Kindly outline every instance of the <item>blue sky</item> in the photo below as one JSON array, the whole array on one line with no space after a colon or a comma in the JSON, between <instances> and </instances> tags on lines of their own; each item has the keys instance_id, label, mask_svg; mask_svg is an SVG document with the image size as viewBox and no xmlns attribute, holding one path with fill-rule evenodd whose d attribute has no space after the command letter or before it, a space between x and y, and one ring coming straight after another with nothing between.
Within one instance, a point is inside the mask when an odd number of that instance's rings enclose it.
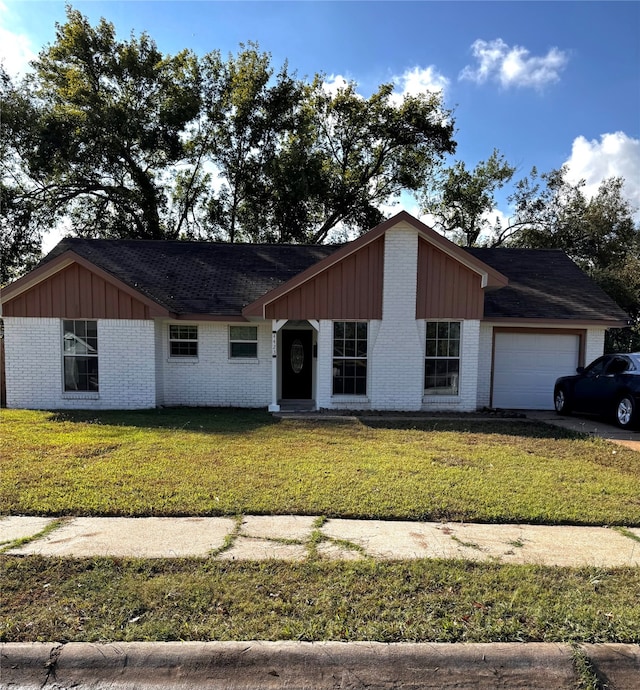
<instances>
[{"instance_id":1,"label":"blue sky","mask_svg":"<svg viewBox=\"0 0 640 690\"><path fill-rule=\"evenodd\" d=\"M627 180L626 193L635 205L640 207L640 2L404 2L400 1L360 2L274 2L104 1L71 3L95 24L102 16L114 24L120 38L146 30L166 54L189 48L200 54L216 49L224 53L237 52L240 42L257 41L262 49L271 53L276 68L286 61L301 76L323 72L329 81L354 80L365 97L383 82L393 81L400 94L429 88L443 90L445 105L455 111L458 147L456 157L471 167L498 148L523 176L535 165L541 172L567 164L574 179L585 178L592 191L605 176L622 175ZM0 0L0 58L11 73L23 71L27 60L55 38L55 22L65 22L65 2L32 0Z\"/></svg>"}]
</instances>

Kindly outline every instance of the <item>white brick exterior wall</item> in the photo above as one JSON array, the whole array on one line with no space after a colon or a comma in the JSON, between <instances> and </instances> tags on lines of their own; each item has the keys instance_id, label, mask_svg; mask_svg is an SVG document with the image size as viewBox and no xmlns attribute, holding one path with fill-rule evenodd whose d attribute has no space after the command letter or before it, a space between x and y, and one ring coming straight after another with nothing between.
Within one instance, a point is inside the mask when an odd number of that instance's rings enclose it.
<instances>
[{"instance_id":1,"label":"white brick exterior wall","mask_svg":"<svg viewBox=\"0 0 640 690\"><path fill-rule=\"evenodd\" d=\"M387 231L385 238L383 298L383 316L377 335L369 341L370 396L372 409L381 410L419 410L422 404L424 355L424 345L415 316L416 304L418 246L418 235L416 230L409 226L397 226Z\"/></svg>"},{"instance_id":2,"label":"white brick exterior wall","mask_svg":"<svg viewBox=\"0 0 640 690\"><path fill-rule=\"evenodd\" d=\"M493 325L484 322L480 324L479 342L478 365L477 402L477 408L490 407L491 387L491 375L493 344Z\"/></svg>"},{"instance_id":3,"label":"white brick exterior wall","mask_svg":"<svg viewBox=\"0 0 640 690\"><path fill-rule=\"evenodd\" d=\"M319 408L344 409L400 410L443 409L466 411L476 409L478 379L477 374L480 321L465 321L462 328L460 394L456 396L424 396L424 375L426 340L425 321L415 319L417 280L417 262L418 236L415 229L407 225L399 225L386 232L385 241L383 299L383 319L368 322L368 365L367 396L332 396L333 339L333 321L320 321L316 378L316 403Z\"/></svg>"},{"instance_id":4,"label":"white brick exterior wall","mask_svg":"<svg viewBox=\"0 0 640 690\"><path fill-rule=\"evenodd\" d=\"M154 338L154 327L152 321L136 320L98 320L99 375L100 403L97 407L127 409L151 408L156 405L155 369L153 356Z\"/></svg>"},{"instance_id":5,"label":"white brick exterior wall","mask_svg":"<svg viewBox=\"0 0 640 690\"><path fill-rule=\"evenodd\" d=\"M585 346L585 360L584 364L587 365L595 359L599 357L604 353L605 335L605 328L591 328L587 330Z\"/></svg>"},{"instance_id":6,"label":"white brick exterior wall","mask_svg":"<svg viewBox=\"0 0 640 690\"><path fill-rule=\"evenodd\" d=\"M169 322L162 322L156 326L156 350L158 361L155 369L160 372L159 383L158 404L169 406L210 406L267 407L271 401L271 322L254 324L258 329L258 359L230 359L229 354L229 324L218 322L201 322L191 325L198 325L198 358L169 358ZM171 323L188 324L184 321Z\"/></svg>"},{"instance_id":7,"label":"white brick exterior wall","mask_svg":"<svg viewBox=\"0 0 640 690\"><path fill-rule=\"evenodd\" d=\"M57 409L127 409L155 407L155 374L153 352L153 321L98 320L99 392L67 392L63 391L62 320L50 318L23 318L5 317L5 337L7 405L14 408Z\"/></svg>"},{"instance_id":8,"label":"white brick exterior wall","mask_svg":"<svg viewBox=\"0 0 640 690\"><path fill-rule=\"evenodd\" d=\"M317 353L315 377L316 404L318 408L333 408L332 398L333 336L333 322L329 320L320 320L317 338Z\"/></svg>"}]
</instances>

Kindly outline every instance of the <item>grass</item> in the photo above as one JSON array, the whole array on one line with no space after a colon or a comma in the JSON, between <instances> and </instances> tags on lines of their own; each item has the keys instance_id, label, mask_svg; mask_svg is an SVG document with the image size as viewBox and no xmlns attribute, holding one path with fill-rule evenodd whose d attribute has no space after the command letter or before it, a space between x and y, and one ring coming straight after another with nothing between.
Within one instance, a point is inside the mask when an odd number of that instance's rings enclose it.
<instances>
[{"instance_id":1,"label":"grass","mask_svg":"<svg viewBox=\"0 0 640 690\"><path fill-rule=\"evenodd\" d=\"M270 513L318 514L313 538L320 543L319 528L328 516L343 517L592 524L640 525L639 454L542 425L508 421L411 422L279 421L257 411L176 409L139 412L67 413L3 410L0 419L0 511L5 514L74 515L232 515ZM640 643L640 569L558 568L458 561L328 561L312 552L304 562L225 562L208 559L67 559L0 555L0 641L263 640L338 640L482 642L515 641ZM583 666L583 678L594 676L585 659Z\"/></svg>"},{"instance_id":2,"label":"grass","mask_svg":"<svg viewBox=\"0 0 640 690\"><path fill-rule=\"evenodd\" d=\"M0 601L0 641L51 641L212 640L336 640L482 642L515 641L640 643L640 568L606 570L513 566L455 561L423 560L407 562L345 562L317 560L299 563L267 562L226 563L186 559L148 561L109 559L71 560L5 556L0 561L3 596Z\"/></svg>"},{"instance_id":3,"label":"grass","mask_svg":"<svg viewBox=\"0 0 640 690\"><path fill-rule=\"evenodd\" d=\"M434 420L415 422L296 420L278 421L264 412L186 408L128 412L57 412L2 410L0 420L0 510L3 514L140 516L274 514L308 514L334 517L640 526L640 454L597 439L584 438L545 425L514 421Z\"/></svg>"}]
</instances>

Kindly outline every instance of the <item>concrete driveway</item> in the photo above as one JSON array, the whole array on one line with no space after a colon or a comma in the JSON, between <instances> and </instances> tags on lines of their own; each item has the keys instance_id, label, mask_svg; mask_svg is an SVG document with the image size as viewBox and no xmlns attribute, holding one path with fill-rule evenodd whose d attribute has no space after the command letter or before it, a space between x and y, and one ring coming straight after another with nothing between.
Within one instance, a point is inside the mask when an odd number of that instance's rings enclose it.
<instances>
[{"instance_id":1,"label":"concrete driveway","mask_svg":"<svg viewBox=\"0 0 640 690\"><path fill-rule=\"evenodd\" d=\"M533 420L543 422L562 428L589 435L599 437L640 452L640 431L633 431L623 430L596 417L580 416L561 416L552 411L526 411L526 418Z\"/></svg>"}]
</instances>

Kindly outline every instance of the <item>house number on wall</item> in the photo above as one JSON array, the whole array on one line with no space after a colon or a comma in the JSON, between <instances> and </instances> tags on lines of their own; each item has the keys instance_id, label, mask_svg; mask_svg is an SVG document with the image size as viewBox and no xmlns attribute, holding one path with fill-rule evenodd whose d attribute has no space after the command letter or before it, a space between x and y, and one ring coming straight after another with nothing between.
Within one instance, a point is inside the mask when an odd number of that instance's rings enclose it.
<instances>
[{"instance_id":1,"label":"house number on wall","mask_svg":"<svg viewBox=\"0 0 640 690\"><path fill-rule=\"evenodd\" d=\"M304 349L302 344L300 340L296 339L291 346L291 368L295 374L299 374L303 368L304 362Z\"/></svg>"}]
</instances>

